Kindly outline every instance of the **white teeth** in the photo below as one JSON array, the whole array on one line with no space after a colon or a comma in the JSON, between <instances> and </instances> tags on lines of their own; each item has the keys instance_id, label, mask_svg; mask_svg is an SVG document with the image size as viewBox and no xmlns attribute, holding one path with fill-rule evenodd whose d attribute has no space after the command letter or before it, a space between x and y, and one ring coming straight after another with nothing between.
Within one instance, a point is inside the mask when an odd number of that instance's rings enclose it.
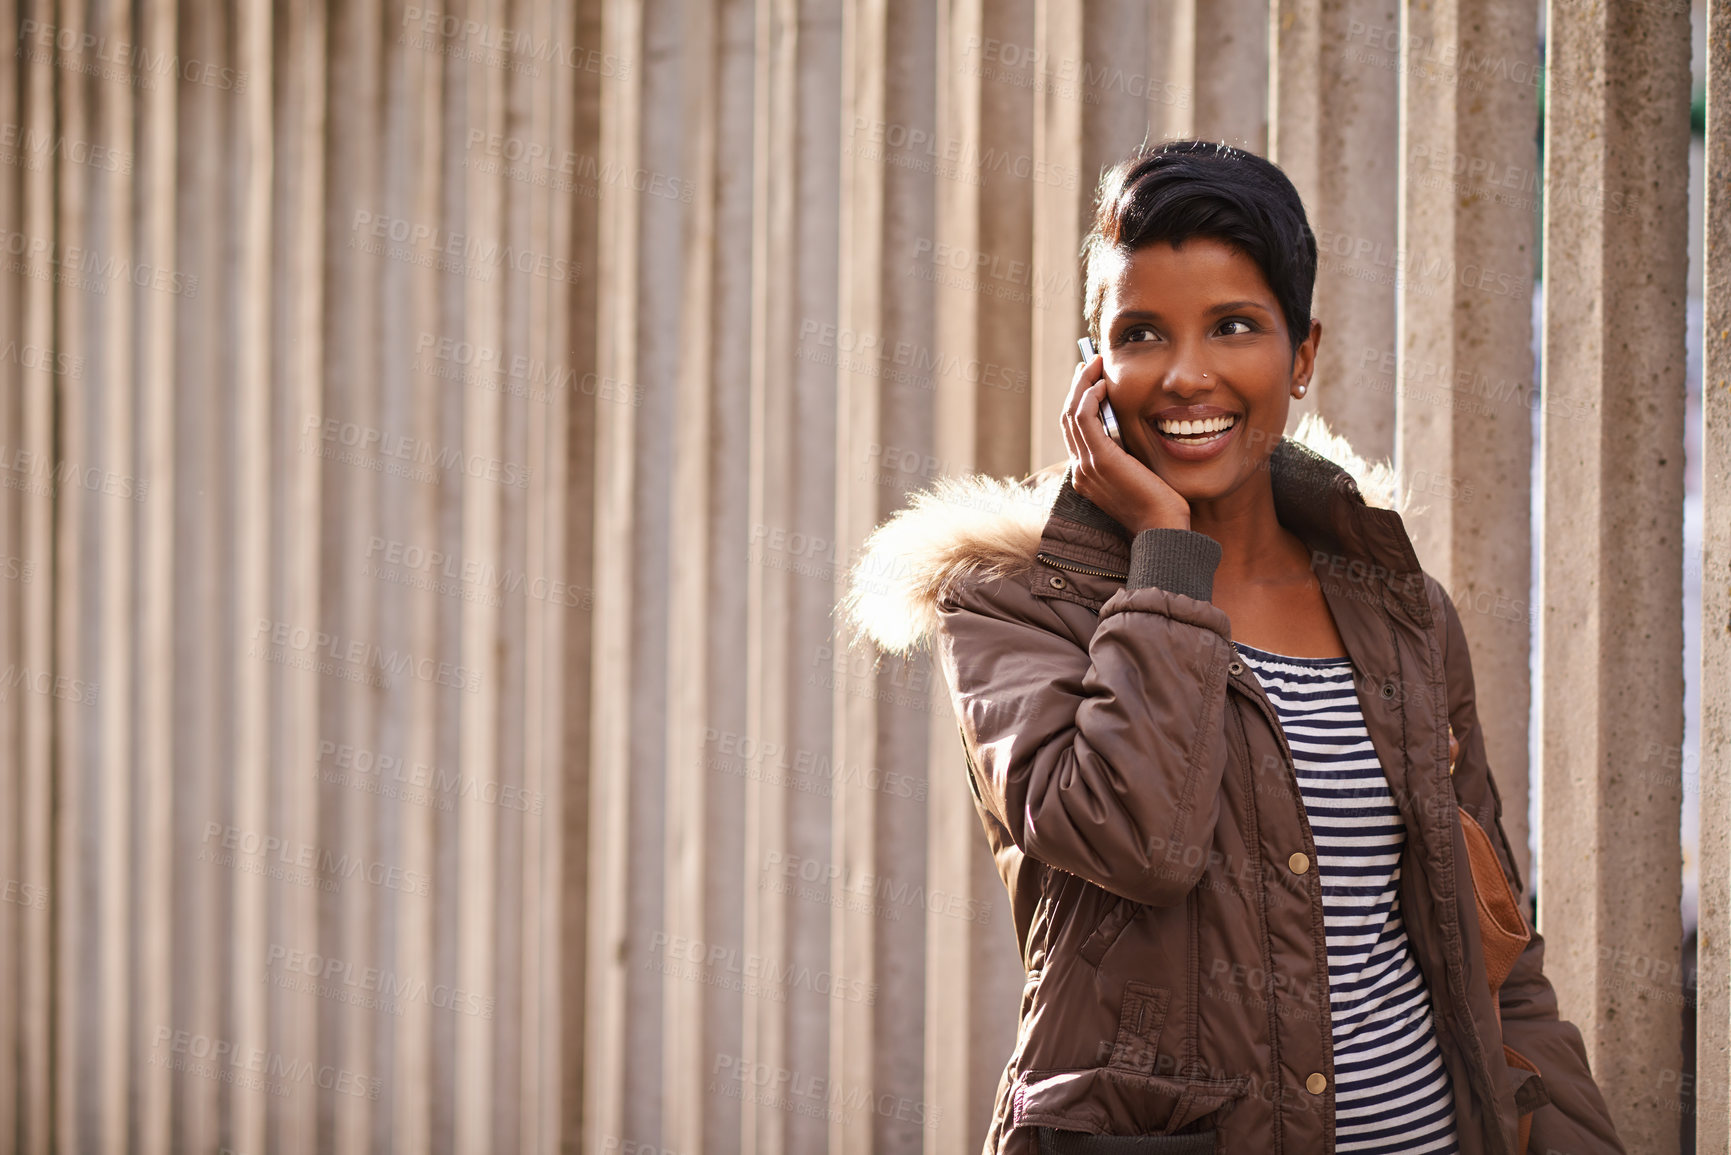
<instances>
[{"instance_id":1,"label":"white teeth","mask_svg":"<svg viewBox=\"0 0 1731 1155\"><path fill-rule=\"evenodd\" d=\"M1233 416L1217 416L1194 420L1162 420L1157 423L1160 432L1171 435L1192 435L1221 432L1231 428L1236 422L1237 418Z\"/></svg>"}]
</instances>

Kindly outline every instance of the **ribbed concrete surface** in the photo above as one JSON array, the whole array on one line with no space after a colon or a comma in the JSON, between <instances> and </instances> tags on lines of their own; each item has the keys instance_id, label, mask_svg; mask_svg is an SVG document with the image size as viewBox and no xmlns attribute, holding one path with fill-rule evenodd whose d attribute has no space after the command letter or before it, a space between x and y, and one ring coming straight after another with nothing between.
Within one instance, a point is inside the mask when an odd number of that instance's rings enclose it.
<instances>
[{"instance_id":1,"label":"ribbed concrete surface","mask_svg":"<svg viewBox=\"0 0 1731 1155\"><path fill-rule=\"evenodd\" d=\"M1505 826L1524 877L1528 870L1527 722L1530 709L1531 554L1530 537L1534 399L1531 302L1537 269L1534 224L1539 182L1537 85L1542 63L1531 13L1505 4L1457 0L1411 7L1404 26L1400 150L1402 213L1397 266L1400 301L1396 457L1415 509L1411 531L1421 564L1443 584L1458 608L1471 650L1488 755L1502 790Z\"/></svg>"},{"instance_id":2,"label":"ribbed concrete surface","mask_svg":"<svg viewBox=\"0 0 1731 1155\"><path fill-rule=\"evenodd\" d=\"M1420 556L1462 608L1511 837L1524 844L1528 613L1542 614L1545 680L1540 915L1565 1012L1578 1021L1632 1152L1675 1144L1677 841L1680 747L1681 245L1687 22L1681 4L1559 5L1550 20L1544 510L1528 509L1536 7L1378 0L758 0L255 7L113 5L90 27L83 8L0 0L0 25L21 33L0 88L0 351L0 989L0 1148L24 1150L978 1152L1022 986L1007 907L962 779L956 732L936 670L846 650L830 615L855 548L915 488L968 469L1010 475L1053 462L1081 324L1078 255L1098 172L1147 136L1196 135L1272 150L1305 195L1324 255L1315 305L1326 330L1312 406L1370 455L1398 455ZM1710 68L1700 1130L1723 1153L1731 1013L1725 1000L1727 663L1726 312L1726 12L1715 4ZM1544 605L1524 607L1532 514L1545 517Z\"/></svg>"},{"instance_id":3,"label":"ribbed concrete surface","mask_svg":"<svg viewBox=\"0 0 1731 1155\"><path fill-rule=\"evenodd\" d=\"M1542 455L1545 502L1540 541L1541 746L1538 928L1549 940L1546 962L1563 1014L1581 1027L1592 1065L1629 1151L1669 1151L1679 1141L1675 1114L1680 1016L1665 979L1677 971L1680 938L1680 772L1653 752L1679 749L1683 737L1681 584L1689 42L1687 5L1613 2L1582 9L1552 7L1548 51Z\"/></svg>"},{"instance_id":4,"label":"ribbed concrete surface","mask_svg":"<svg viewBox=\"0 0 1731 1155\"><path fill-rule=\"evenodd\" d=\"M1707 39L1708 62L1703 373L1703 544L1701 700L1701 743L1698 755L1701 809L1696 1141L1701 1155L1724 1155L1731 1150L1731 575L1731 340L1731 5L1716 1L1708 6Z\"/></svg>"}]
</instances>

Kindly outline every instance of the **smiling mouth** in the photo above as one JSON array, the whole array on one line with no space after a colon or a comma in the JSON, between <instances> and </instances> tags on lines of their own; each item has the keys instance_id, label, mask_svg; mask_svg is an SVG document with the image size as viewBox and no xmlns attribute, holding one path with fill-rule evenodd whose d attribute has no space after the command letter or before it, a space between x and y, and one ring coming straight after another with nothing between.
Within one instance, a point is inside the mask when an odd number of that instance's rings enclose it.
<instances>
[{"instance_id":1,"label":"smiling mouth","mask_svg":"<svg viewBox=\"0 0 1731 1155\"><path fill-rule=\"evenodd\" d=\"M1228 435L1240 419L1238 414L1187 420L1159 420L1154 424L1161 437L1180 444L1193 445L1207 444Z\"/></svg>"}]
</instances>

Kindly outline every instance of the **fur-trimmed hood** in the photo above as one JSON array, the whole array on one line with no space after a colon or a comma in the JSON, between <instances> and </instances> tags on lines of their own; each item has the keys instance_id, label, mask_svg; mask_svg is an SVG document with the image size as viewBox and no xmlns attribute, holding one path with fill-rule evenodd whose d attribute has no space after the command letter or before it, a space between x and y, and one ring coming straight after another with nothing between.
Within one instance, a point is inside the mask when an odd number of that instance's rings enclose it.
<instances>
[{"instance_id":1,"label":"fur-trimmed hood","mask_svg":"<svg viewBox=\"0 0 1731 1155\"><path fill-rule=\"evenodd\" d=\"M980 474L943 478L911 496L909 504L879 525L867 539L849 577L848 590L838 610L852 639L867 638L882 652L907 656L924 647L938 626L938 603L956 581L971 574L991 581L1024 573L1035 564L1035 553L1067 471L1061 465L1048 467L1021 481ZM1314 413L1305 416L1289 439L1343 469L1355 482L1366 506L1406 513L1408 498L1388 461L1368 462Z\"/></svg>"}]
</instances>

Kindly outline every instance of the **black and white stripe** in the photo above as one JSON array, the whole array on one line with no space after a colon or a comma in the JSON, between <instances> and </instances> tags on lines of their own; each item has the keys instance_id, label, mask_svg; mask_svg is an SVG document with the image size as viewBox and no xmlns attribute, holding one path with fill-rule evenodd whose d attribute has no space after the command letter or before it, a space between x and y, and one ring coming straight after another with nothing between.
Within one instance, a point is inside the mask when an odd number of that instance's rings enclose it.
<instances>
[{"instance_id":1,"label":"black and white stripe","mask_svg":"<svg viewBox=\"0 0 1731 1155\"><path fill-rule=\"evenodd\" d=\"M1399 865L1407 834L1364 724L1348 658L1291 658L1240 644L1235 647L1262 684L1280 720L1293 756L1299 789L1316 844L1323 894L1335 1073L1336 1149L1341 1152L1457 1153L1452 1087L1438 1047L1428 988L1410 952L1398 901Z\"/></svg>"}]
</instances>

